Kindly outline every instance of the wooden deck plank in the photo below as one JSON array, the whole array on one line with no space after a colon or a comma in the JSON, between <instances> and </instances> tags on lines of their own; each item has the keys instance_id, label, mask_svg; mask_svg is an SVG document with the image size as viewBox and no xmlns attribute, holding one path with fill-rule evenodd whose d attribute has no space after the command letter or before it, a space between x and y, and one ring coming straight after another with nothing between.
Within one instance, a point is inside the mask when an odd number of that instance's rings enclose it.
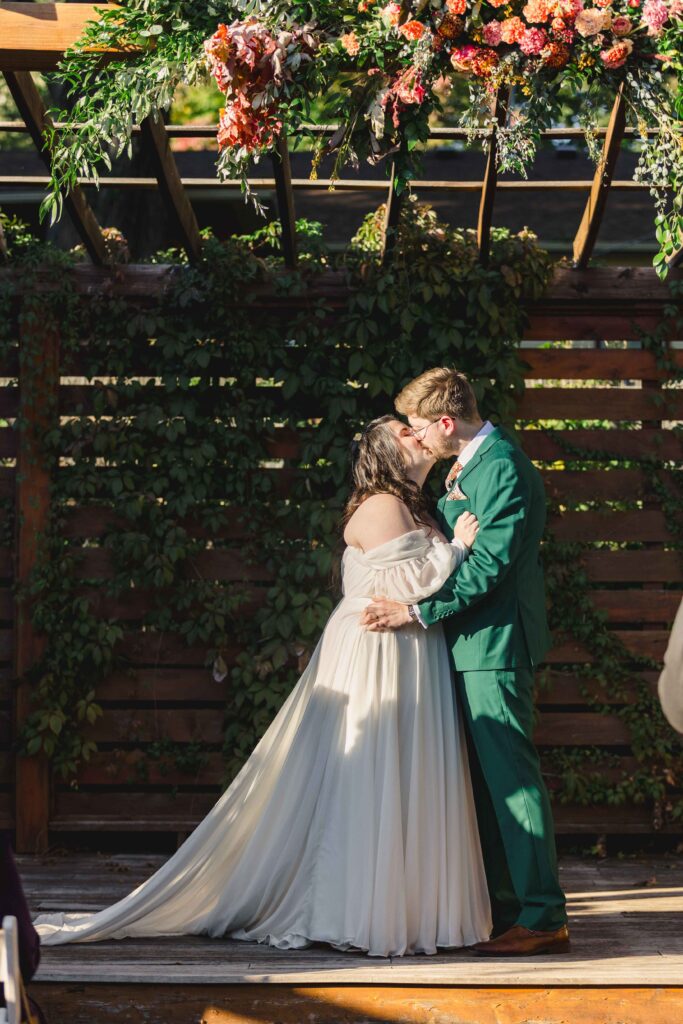
<instances>
[{"instance_id":1,"label":"wooden deck plank","mask_svg":"<svg viewBox=\"0 0 683 1024\"><path fill-rule=\"evenodd\" d=\"M566 857L560 864L561 879L567 892L573 947L570 955L511 960L479 960L460 950L441 952L437 955L385 959L335 951L322 945L295 951L276 950L264 945L188 936L147 940L137 939L45 948L34 988L39 999L43 986L66 984L189 986L289 985L448 986L551 986L559 989L580 986L683 986L683 857L672 855L648 859L589 861ZM164 857L139 855L115 856L19 857L27 897L34 911L96 909L126 895L162 863Z\"/></svg>"}]
</instances>

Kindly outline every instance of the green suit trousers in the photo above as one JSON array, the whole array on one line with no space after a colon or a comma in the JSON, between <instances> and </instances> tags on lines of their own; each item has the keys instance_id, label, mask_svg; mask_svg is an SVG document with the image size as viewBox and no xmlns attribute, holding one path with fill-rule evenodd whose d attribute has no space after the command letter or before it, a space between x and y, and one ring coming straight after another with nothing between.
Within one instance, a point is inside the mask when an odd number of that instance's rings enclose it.
<instances>
[{"instance_id":1,"label":"green suit trousers","mask_svg":"<svg viewBox=\"0 0 683 1024\"><path fill-rule=\"evenodd\" d=\"M491 899L494 928L500 931L517 924L533 930L552 931L566 923L565 898L559 885L550 804L541 773L538 755L532 741L533 723L533 671L522 668L456 672L456 689L465 720L471 770L484 862Z\"/></svg>"}]
</instances>

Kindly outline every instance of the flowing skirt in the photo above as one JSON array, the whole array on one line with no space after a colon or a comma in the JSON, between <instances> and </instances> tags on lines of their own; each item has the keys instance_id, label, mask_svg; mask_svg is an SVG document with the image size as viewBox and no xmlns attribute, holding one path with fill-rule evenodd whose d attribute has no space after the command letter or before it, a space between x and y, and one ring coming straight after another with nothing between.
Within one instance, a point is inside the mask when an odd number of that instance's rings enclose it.
<instances>
[{"instance_id":1,"label":"flowing skirt","mask_svg":"<svg viewBox=\"0 0 683 1024\"><path fill-rule=\"evenodd\" d=\"M441 629L412 626L394 634L373 634L358 628L358 615L368 600L348 597L336 608L305 672L237 777L185 843L155 874L121 901L97 913L41 915L35 923L45 945L139 936L198 934L269 943L280 948L299 948L316 941L381 956L435 952L437 947L460 947L489 937L490 911L462 730L457 715L447 651Z\"/></svg>"}]
</instances>

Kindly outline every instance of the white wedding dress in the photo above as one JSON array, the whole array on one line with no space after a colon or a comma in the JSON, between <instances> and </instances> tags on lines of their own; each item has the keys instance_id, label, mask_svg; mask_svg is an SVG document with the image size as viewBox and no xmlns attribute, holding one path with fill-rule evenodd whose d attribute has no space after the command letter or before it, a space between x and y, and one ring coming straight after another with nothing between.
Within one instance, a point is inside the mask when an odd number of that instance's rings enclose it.
<instances>
[{"instance_id":1,"label":"white wedding dress","mask_svg":"<svg viewBox=\"0 0 683 1024\"><path fill-rule=\"evenodd\" d=\"M315 941L380 956L435 952L437 947L459 947L490 937L490 912L463 736L457 715L446 644L439 626L426 630L416 623L394 633L371 633L359 626L359 615L374 594L412 603L436 591L464 557L460 549L415 530L366 552L347 547L343 560L343 598L331 616L308 667L238 776L189 838L157 872L124 899L98 913L42 915L35 923L44 945L127 937L198 934L269 943L280 948L304 947Z\"/></svg>"}]
</instances>

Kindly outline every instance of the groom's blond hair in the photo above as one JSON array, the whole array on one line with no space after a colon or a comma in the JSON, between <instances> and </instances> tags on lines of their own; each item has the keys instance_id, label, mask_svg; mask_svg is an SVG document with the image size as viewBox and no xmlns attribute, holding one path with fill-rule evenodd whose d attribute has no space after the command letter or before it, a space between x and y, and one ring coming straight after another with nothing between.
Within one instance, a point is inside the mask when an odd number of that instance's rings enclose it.
<instances>
[{"instance_id":1,"label":"groom's blond hair","mask_svg":"<svg viewBox=\"0 0 683 1024\"><path fill-rule=\"evenodd\" d=\"M479 416L476 398L472 386L464 374L453 368L437 367L426 371L406 385L395 399L395 407L398 413L405 416L415 415L421 418L434 420L442 416L448 416L470 422L477 420Z\"/></svg>"}]
</instances>

